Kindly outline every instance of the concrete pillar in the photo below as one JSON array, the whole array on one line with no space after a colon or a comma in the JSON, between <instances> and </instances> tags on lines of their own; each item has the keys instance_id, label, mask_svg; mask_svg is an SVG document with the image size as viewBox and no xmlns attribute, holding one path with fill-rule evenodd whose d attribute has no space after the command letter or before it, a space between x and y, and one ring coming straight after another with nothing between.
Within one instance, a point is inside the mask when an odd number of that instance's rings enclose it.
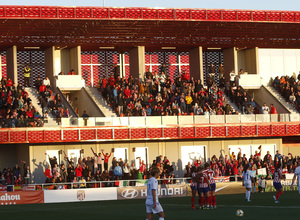
<instances>
[{"instance_id":1,"label":"concrete pillar","mask_svg":"<svg viewBox=\"0 0 300 220\"><path fill-rule=\"evenodd\" d=\"M17 46L14 45L6 50L6 54L7 70L7 78L11 78L11 80L16 84L14 85L18 85L18 81L17 66Z\"/></svg>"},{"instance_id":2,"label":"concrete pillar","mask_svg":"<svg viewBox=\"0 0 300 220\"><path fill-rule=\"evenodd\" d=\"M237 52L235 47L231 48L225 49L223 51L223 58L224 62L225 74L226 79L229 79L229 73L232 71L230 70L234 70L235 74L239 73L238 72L237 65Z\"/></svg>"},{"instance_id":3,"label":"concrete pillar","mask_svg":"<svg viewBox=\"0 0 300 220\"><path fill-rule=\"evenodd\" d=\"M143 46L136 46L138 47L131 48L129 52L130 74L135 78L144 79L145 67L145 47Z\"/></svg>"},{"instance_id":4,"label":"concrete pillar","mask_svg":"<svg viewBox=\"0 0 300 220\"><path fill-rule=\"evenodd\" d=\"M82 75L81 70L81 46L76 46L78 47L71 48L70 51L70 69L74 69L76 74L78 75Z\"/></svg>"},{"instance_id":5,"label":"concrete pillar","mask_svg":"<svg viewBox=\"0 0 300 220\"><path fill-rule=\"evenodd\" d=\"M200 79L202 84L204 83L203 80L204 79L203 74L203 54L202 47L201 46L194 48L190 50L189 51L189 61L190 73L190 77L194 77L195 81L196 80Z\"/></svg>"},{"instance_id":6,"label":"concrete pillar","mask_svg":"<svg viewBox=\"0 0 300 220\"><path fill-rule=\"evenodd\" d=\"M256 48L246 49L245 52L245 67L244 71L249 73L250 74L259 74L259 62L258 47L254 47Z\"/></svg>"},{"instance_id":7,"label":"concrete pillar","mask_svg":"<svg viewBox=\"0 0 300 220\"><path fill-rule=\"evenodd\" d=\"M2 78L2 68L1 55L0 56L0 81Z\"/></svg>"},{"instance_id":8,"label":"concrete pillar","mask_svg":"<svg viewBox=\"0 0 300 220\"><path fill-rule=\"evenodd\" d=\"M247 72L250 74L259 74L259 58L258 47L254 47L256 48L238 50L237 52L238 54L238 70L242 69L245 71L243 72Z\"/></svg>"},{"instance_id":9,"label":"concrete pillar","mask_svg":"<svg viewBox=\"0 0 300 220\"><path fill-rule=\"evenodd\" d=\"M53 46L51 47L46 49L45 52L45 71L46 76L50 79L51 85L54 85L52 86L56 87L56 83L55 76L57 73L55 71L55 47Z\"/></svg>"}]
</instances>

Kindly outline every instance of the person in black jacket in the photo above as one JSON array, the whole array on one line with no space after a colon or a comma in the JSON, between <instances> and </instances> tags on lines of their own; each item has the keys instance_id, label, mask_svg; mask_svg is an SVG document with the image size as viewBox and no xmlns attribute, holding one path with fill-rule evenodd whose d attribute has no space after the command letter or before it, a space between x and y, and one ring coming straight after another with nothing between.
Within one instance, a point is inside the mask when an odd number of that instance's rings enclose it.
<instances>
[{"instance_id":1,"label":"person in black jacket","mask_svg":"<svg viewBox=\"0 0 300 220\"><path fill-rule=\"evenodd\" d=\"M74 170L75 172L74 168L70 162L67 169L67 176L68 182L71 182L74 178Z\"/></svg>"},{"instance_id":2,"label":"person in black jacket","mask_svg":"<svg viewBox=\"0 0 300 220\"><path fill-rule=\"evenodd\" d=\"M30 184L31 182L31 173L30 168L26 163L26 161L21 161L21 162L23 165L24 181L25 184Z\"/></svg>"},{"instance_id":3,"label":"person in black jacket","mask_svg":"<svg viewBox=\"0 0 300 220\"><path fill-rule=\"evenodd\" d=\"M45 112L47 107L47 103L45 99L41 96L39 96L39 99L40 103L39 104L41 105L42 111L42 116L44 119Z\"/></svg>"}]
</instances>

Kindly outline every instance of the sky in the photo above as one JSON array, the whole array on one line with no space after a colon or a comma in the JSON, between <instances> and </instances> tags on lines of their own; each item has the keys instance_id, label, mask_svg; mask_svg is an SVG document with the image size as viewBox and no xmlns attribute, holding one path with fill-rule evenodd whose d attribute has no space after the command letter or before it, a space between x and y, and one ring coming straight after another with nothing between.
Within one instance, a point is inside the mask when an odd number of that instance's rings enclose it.
<instances>
[{"instance_id":1,"label":"sky","mask_svg":"<svg viewBox=\"0 0 300 220\"><path fill-rule=\"evenodd\" d=\"M177 8L199 8L222 9L242 9L265 10L287 10L300 11L300 1L298 0L235 0L83 0L46 0L1 0L1 5L31 5L37 6L41 5L54 6L102 6L105 4L106 7L136 7Z\"/></svg>"}]
</instances>

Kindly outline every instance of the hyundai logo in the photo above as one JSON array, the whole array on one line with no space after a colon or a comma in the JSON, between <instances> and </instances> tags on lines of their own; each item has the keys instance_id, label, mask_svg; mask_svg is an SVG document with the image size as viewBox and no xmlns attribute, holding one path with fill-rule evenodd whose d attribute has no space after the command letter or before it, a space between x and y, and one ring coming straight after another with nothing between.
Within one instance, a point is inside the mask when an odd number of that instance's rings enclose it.
<instances>
[{"instance_id":1,"label":"hyundai logo","mask_svg":"<svg viewBox=\"0 0 300 220\"><path fill-rule=\"evenodd\" d=\"M139 192L137 190L133 189L126 189L121 192L121 196L125 198L130 199L136 198L139 194Z\"/></svg>"}]
</instances>

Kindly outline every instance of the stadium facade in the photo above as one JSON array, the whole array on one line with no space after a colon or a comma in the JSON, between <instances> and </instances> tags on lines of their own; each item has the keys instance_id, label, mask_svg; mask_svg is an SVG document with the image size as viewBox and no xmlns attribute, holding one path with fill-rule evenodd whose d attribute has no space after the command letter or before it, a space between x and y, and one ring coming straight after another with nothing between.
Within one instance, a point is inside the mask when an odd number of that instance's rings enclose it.
<instances>
[{"instance_id":1,"label":"stadium facade","mask_svg":"<svg viewBox=\"0 0 300 220\"><path fill-rule=\"evenodd\" d=\"M57 76L60 71L68 72L72 69L83 78L85 86L96 86L99 78L111 74L114 64L120 65L120 76L128 78L130 74L135 78L143 78L146 71L158 71L161 64L166 63L170 77L176 77L184 70L191 77L205 81L209 64L213 63L217 66L223 62L227 79L232 69L236 74L240 68L249 73L244 78L245 86L256 88L267 83L276 76L297 74L300 70L300 11L263 11L241 10L125 8L87 7L19 6L0 6L0 49L1 53L0 76L10 78L16 83L24 83L23 69L26 64L32 67L32 83L39 77L49 77L52 85L63 90L80 90L65 82L60 86ZM228 148L234 149L240 147L251 155L261 144L264 149L263 153L268 150L274 154L276 149L286 155L289 151L298 156L300 152L299 143L300 125L299 121L268 122L268 123L253 121L227 124L222 121L216 124L201 124L192 119L191 123L185 123L182 117L177 124L156 124L154 120L143 126L133 123L123 126L112 126L46 127L38 129L0 129L0 168L11 166L20 159L29 161L36 182L44 182L43 175L44 163L48 161L45 152L63 158L57 151L63 150L67 155L92 156L91 147L98 153L102 148L106 152L114 150L116 157L124 157L130 161L141 155L147 159L148 164L159 155L166 155L174 164L176 174L183 177L185 162L188 158L209 158L215 155L219 156L221 149L228 153ZM80 110L92 111L86 103L79 105ZM283 109L281 113L290 113Z\"/></svg>"}]
</instances>

